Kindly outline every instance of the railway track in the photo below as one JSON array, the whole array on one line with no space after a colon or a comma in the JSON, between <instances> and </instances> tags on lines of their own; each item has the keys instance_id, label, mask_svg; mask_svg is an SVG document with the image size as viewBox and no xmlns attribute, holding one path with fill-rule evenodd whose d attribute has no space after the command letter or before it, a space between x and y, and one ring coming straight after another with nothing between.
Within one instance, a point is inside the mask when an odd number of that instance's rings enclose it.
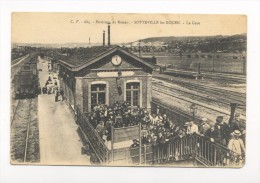
<instances>
[{"instance_id":1,"label":"railway track","mask_svg":"<svg viewBox=\"0 0 260 183\"><path fill-rule=\"evenodd\" d=\"M246 82L246 78L245 75L236 75L232 74L220 73L212 73L204 72L206 73L202 73L206 76L214 78L222 78L224 79L237 81Z\"/></svg>"},{"instance_id":2,"label":"railway track","mask_svg":"<svg viewBox=\"0 0 260 183\"><path fill-rule=\"evenodd\" d=\"M211 72L201 71L201 74L205 75L206 78L210 78L214 79L213 78L226 80L229 81L245 82L244 83L246 82L246 76L244 75L235 74L221 73L215 73ZM177 71L177 72L189 73L193 74L197 74L197 72L192 71L178 70ZM177 70L175 70L169 69L168 69L169 72L173 72Z\"/></svg>"},{"instance_id":3,"label":"railway track","mask_svg":"<svg viewBox=\"0 0 260 183\"><path fill-rule=\"evenodd\" d=\"M217 97L221 96L225 97L234 103L236 102L240 104L240 106L241 106L245 105L246 101L246 94L238 92L228 90L224 89L217 88L209 85L187 82L188 81L183 81L171 79L168 78L168 79L161 77L155 77L157 78L166 81L170 81L171 83L178 84L187 88L198 92L207 93L207 92L211 95Z\"/></svg>"},{"instance_id":4,"label":"railway track","mask_svg":"<svg viewBox=\"0 0 260 183\"><path fill-rule=\"evenodd\" d=\"M13 113L11 115L11 124L12 126L14 119L15 114L16 116L16 112L20 102L20 100L18 100L16 104L17 105L13 104L15 105L13 112L12 110ZM15 103L13 99L12 102L13 103Z\"/></svg>"},{"instance_id":5,"label":"railway track","mask_svg":"<svg viewBox=\"0 0 260 183\"><path fill-rule=\"evenodd\" d=\"M192 105L192 103L196 104L196 105L209 110L212 111L217 112L215 113L226 115L230 115L230 112L227 110L221 110L217 108L215 108L211 106L209 106L200 102L197 102L193 100L186 98L178 96L172 94L172 92L166 89L153 87L153 90L158 92L161 93L165 94L174 98L180 99L180 100L191 103Z\"/></svg>"},{"instance_id":6,"label":"railway track","mask_svg":"<svg viewBox=\"0 0 260 183\"><path fill-rule=\"evenodd\" d=\"M20 64L20 62L21 62L25 59L29 57L29 54L25 55L16 59L12 61L11 62L11 67L15 67L13 66Z\"/></svg>"},{"instance_id":7,"label":"railway track","mask_svg":"<svg viewBox=\"0 0 260 183\"><path fill-rule=\"evenodd\" d=\"M13 161L14 162L23 163L30 162L34 162L38 160L37 150L36 152L35 150L39 144L37 145L36 141L37 133L35 133L35 120L34 107L36 99L23 99L18 102L15 113L11 122L11 157Z\"/></svg>"},{"instance_id":8,"label":"railway track","mask_svg":"<svg viewBox=\"0 0 260 183\"><path fill-rule=\"evenodd\" d=\"M169 91L173 92L175 91L186 94L201 98L207 102L213 102L222 104L225 106L229 107L230 103L234 103L235 102L239 104L237 108L245 111L245 101L238 99L240 98L235 98L233 97L231 98L227 96L218 94L214 94L214 90L207 90L206 93L209 92L211 93L205 94L204 95L205 91L204 90L202 95L202 92L197 92L197 94L193 93L190 91L186 91L182 89L178 88L175 88L161 84L157 82L153 82L153 86L157 86L157 88L164 88ZM196 92L196 88L192 87L193 92L195 90Z\"/></svg>"}]
</instances>

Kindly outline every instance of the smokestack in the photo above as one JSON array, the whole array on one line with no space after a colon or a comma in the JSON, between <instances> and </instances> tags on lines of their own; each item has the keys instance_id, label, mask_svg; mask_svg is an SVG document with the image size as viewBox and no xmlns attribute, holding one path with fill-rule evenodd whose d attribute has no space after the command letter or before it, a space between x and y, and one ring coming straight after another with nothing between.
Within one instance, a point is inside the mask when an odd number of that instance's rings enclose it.
<instances>
[{"instance_id":1,"label":"smokestack","mask_svg":"<svg viewBox=\"0 0 260 183\"><path fill-rule=\"evenodd\" d=\"M105 31L103 31L103 48L105 45Z\"/></svg>"},{"instance_id":2,"label":"smokestack","mask_svg":"<svg viewBox=\"0 0 260 183\"><path fill-rule=\"evenodd\" d=\"M108 24L108 46L110 46L110 24Z\"/></svg>"}]
</instances>

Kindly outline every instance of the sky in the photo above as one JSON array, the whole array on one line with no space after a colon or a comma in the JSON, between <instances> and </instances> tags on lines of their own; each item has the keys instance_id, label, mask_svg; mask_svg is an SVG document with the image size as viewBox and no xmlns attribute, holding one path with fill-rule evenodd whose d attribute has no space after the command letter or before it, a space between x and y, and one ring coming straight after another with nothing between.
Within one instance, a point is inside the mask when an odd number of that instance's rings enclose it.
<instances>
[{"instance_id":1,"label":"sky","mask_svg":"<svg viewBox=\"0 0 260 183\"><path fill-rule=\"evenodd\" d=\"M102 43L102 33L104 29L106 32L106 43L107 41L107 23L111 22L111 44L126 43L131 42L150 37L175 36L199 36L222 35L233 35L247 32L247 17L244 15L202 15L168 14L100 14L78 13L30 13L14 12L12 15L12 43L32 43L53 44L76 43L89 43L89 37L92 44L93 43Z\"/></svg>"}]
</instances>

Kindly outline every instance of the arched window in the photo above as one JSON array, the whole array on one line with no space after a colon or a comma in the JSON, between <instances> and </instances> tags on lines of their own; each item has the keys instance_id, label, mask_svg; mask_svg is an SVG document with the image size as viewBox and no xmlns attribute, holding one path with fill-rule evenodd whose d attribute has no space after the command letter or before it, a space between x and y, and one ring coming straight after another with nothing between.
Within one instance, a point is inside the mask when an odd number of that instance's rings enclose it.
<instances>
[{"instance_id":1,"label":"arched window","mask_svg":"<svg viewBox=\"0 0 260 183\"><path fill-rule=\"evenodd\" d=\"M126 83L126 101L132 106L138 106L140 103L140 82L128 82L130 83Z\"/></svg>"},{"instance_id":2,"label":"arched window","mask_svg":"<svg viewBox=\"0 0 260 183\"><path fill-rule=\"evenodd\" d=\"M106 102L106 84L92 84L91 87L91 105L92 107L97 104L105 104Z\"/></svg>"}]
</instances>

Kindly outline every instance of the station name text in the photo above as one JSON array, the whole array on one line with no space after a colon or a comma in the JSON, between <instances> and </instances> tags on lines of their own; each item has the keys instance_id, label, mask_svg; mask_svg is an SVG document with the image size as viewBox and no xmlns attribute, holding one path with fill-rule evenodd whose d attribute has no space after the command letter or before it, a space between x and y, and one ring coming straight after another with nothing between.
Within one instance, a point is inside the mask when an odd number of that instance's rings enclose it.
<instances>
[{"instance_id":1,"label":"station name text","mask_svg":"<svg viewBox=\"0 0 260 183\"><path fill-rule=\"evenodd\" d=\"M130 21L120 20L106 21L108 20L93 20L95 21L86 20L72 19L71 18L70 23L75 24L83 24L81 23L88 24L118 24L125 25L129 24L142 25L163 25L182 25L180 24L187 25L200 25L200 21L190 20L183 21L175 20L139 20Z\"/></svg>"}]
</instances>

